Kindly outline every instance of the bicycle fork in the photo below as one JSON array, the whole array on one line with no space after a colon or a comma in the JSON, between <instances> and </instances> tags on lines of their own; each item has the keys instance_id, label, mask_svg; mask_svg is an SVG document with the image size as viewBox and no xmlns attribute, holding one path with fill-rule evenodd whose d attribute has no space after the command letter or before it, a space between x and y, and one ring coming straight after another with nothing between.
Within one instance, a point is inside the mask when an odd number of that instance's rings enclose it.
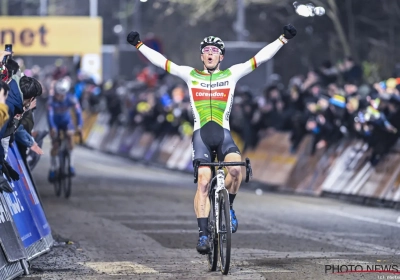
<instances>
[{"instance_id":1,"label":"bicycle fork","mask_svg":"<svg viewBox=\"0 0 400 280\"><path fill-rule=\"evenodd\" d=\"M215 207L214 212L215 210L216 224L217 234L222 233L226 233L226 228L225 230L221 230L219 222L220 217L219 208L219 200L220 192L224 190L226 190L225 185L225 174L223 170L222 169L218 169L217 174L217 186L215 190L215 194L214 198L215 200L215 204L214 202ZM231 222L231 218L229 214L229 227L232 233Z\"/></svg>"}]
</instances>

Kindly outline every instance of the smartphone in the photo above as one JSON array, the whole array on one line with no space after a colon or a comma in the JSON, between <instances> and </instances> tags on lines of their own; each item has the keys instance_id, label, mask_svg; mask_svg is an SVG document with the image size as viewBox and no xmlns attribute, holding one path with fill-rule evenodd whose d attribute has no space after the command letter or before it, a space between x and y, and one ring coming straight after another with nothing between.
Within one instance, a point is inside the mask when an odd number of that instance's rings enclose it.
<instances>
[{"instance_id":1,"label":"smartphone","mask_svg":"<svg viewBox=\"0 0 400 280\"><path fill-rule=\"evenodd\" d=\"M11 53L12 53L12 44L6 44L5 47L5 51L7 51ZM3 64L7 64L6 63L8 59L8 58L12 58L12 54L8 55L6 55L3 59Z\"/></svg>"}]
</instances>

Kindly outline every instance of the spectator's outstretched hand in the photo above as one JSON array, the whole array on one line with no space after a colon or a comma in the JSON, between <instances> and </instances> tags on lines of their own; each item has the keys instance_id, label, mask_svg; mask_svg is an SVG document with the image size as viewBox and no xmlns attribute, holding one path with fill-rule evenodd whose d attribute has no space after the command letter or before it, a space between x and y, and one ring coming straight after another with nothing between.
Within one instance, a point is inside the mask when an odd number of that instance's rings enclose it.
<instances>
[{"instance_id":1,"label":"spectator's outstretched hand","mask_svg":"<svg viewBox=\"0 0 400 280\"><path fill-rule=\"evenodd\" d=\"M34 143L30 148L32 151L39 155L43 155L44 153L42 149L40 148L36 142L34 142Z\"/></svg>"}]
</instances>

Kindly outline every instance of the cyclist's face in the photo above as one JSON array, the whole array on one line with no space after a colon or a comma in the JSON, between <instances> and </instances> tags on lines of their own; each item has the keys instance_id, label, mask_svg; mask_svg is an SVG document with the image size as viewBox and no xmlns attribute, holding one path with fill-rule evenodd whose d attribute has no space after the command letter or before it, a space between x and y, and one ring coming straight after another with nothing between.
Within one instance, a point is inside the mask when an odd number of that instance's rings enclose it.
<instances>
[{"instance_id":1,"label":"cyclist's face","mask_svg":"<svg viewBox=\"0 0 400 280\"><path fill-rule=\"evenodd\" d=\"M223 57L223 56L221 53L220 49L214 46L207 46L202 49L201 59L206 67L209 68L214 68L218 63L218 62L222 61ZM218 66L217 70L219 68Z\"/></svg>"},{"instance_id":2,"label":"cyclist's face","mask_svg":"<svg viewBox=\"0 0 400 280\"><path fill-rule=\"evenodd\" d=\"M54 96L56 100L61 101L63 101L65 99L66 95L64 94L60 94L56 93Z\"/></svg>"}]
</instances>

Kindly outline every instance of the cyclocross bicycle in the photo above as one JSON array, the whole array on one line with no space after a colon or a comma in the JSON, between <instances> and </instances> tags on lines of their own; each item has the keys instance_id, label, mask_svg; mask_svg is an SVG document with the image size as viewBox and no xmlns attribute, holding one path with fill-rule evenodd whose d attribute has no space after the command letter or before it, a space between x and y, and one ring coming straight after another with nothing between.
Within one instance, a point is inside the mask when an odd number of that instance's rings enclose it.
<instances>
[{"instance_id":1,"label":"cyclocross bicycle","mask_svg":"<svg viewBox=\"0 0 400 280\"><path fill-rule=\"evenodd\" d=\"M231 226L230 205L228 193L227 189L225 187L225 173L223 168L227 166L246 166L246 176L245 183L249 182L249 178L252 177L252 171L250 161L247 157L244 162L218 162L206 163L196 162L194 168L194 183L197 183L198 177L198 170L199 166L207 166L211 167L212 173L212 178L210 182L209 196L210 202L209 225L209 232L210 252L208 255L209 268L211 271L215 271L219 260L221 274L227 275L229 271L231 252L231 238L232 230Z\"/></svg>"},{"instance_id":2,"label":"cyclocross bicycle","mask_svg":"<svg viewBox=\"0 0 400 280\"><path fill-rule=\"evenodd\" d=\"M68 137L66 137L66 131L59 131L56 142L57 141L59 145L58 153L59 161L59 166L54 183L55 192L56 196L60 196L62 191L64 191L64 197L69 198L71 194L71 187L72 183L71 180L72 176L71 172L70 151L68 145ZM79 142L82 143L82 134L78 133L79 138Z\"/></svg>"}]
</instances>

